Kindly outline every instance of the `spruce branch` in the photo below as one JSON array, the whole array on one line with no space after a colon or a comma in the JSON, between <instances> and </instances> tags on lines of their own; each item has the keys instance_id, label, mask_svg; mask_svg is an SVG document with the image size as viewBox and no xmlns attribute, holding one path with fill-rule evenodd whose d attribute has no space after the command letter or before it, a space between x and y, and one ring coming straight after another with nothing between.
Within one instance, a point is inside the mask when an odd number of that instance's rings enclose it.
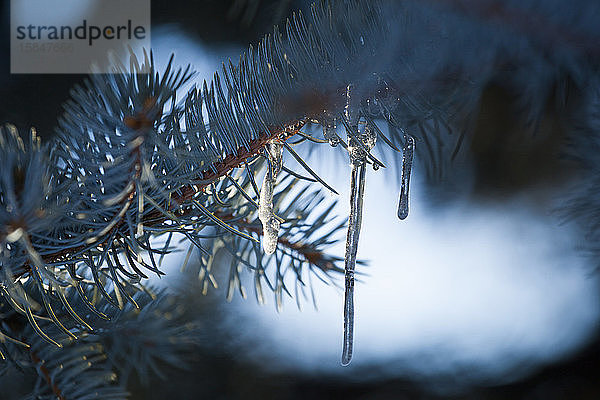
<instances>
[{"instance_id":1,"label":"spruce branch","mask_svg":"<svg viewBox=\"0 0 600 400\"><path fill-rule=\"evenodd\" d=\"M304 47L306 40L318 41L299 15L287 25L288 43L276 32L242 58L238 67L223 68L224 91L218 73L209 88L205 81L201 91L193 89L180 104L176 102L176 91L193 76L189 68L174 70L170 61L162 77L155 71L152 56L145 55L142 64L133 56L128 70L118 64L114 75L93 75L86 85L73 91L73 100L66 104L64 117L60 120L58 138L51 144L45 162L63 202L57 229L42 237L34 236L37 232L27 229L17 246L5 243L3 269L11 282L3 292L18 309L23 311L39 334L51 343L59 344L39 329L36 319L47 317L34 315L27 293L19 282L31 276L36 282L48 315L66 334L73 334L56 318L50 300L68 286L80 288L92 282L108 303L122 309L126 301L137 306L129 291L144 275L143 268L161 274L153 257L162 252L150 246L150 237L168 233L182 233L202 251L200 231L208 226L228 228L227 224L215 216L215 212L222 204L217 191L229 198L231 214L242 219L253 211L243 200L248 198L222 177L230 175L234 167L250 161L270 143L279 142L319 181L324 182L285 142L309 120L318 120L318 116L308 114L291 117L289 99L296 90L304 91L309 71L305 65L291 61L315 50ZM354 52L355 43L334 48L328 65L312 57L313 66L331 72L331 62L345 51ZM352 9L344 25L359 17L359 11L377 12L377 8ZM336 92L336 84L325 90L326 98ZM48 185L37 180L38 191ZM7 230L6 237L11 240L16 233ZM7 195L13 189L10 185L5 188ZM374 23L368 29L379 30ZM207 192L209 186L220 188ZM341 25L346 31L352 27Z\"/></svg>"},{"instance_id":2,"label":"spruce branch","mask_svg":"<svg viewBox=\"0 0 600 400\"><path fill-rule=\"evenodd\" d=\"M147 287L147 292L138 292L132 295L143 308L139 310L128 304L123 310L116 310L108 303L97 302L96 306L103 312L111 316L111 321L104 321L85 311L86 307L75 290L68 290L69 303L96 328L92 331L83 333L76 340L62 333L51 323L43 323L41 327L62 344L62 348L58 348L44 340L26 324L21 327L6 327L7 322L17 323L13 313L5 304L0 303L0 309L8 314L2 319L7 331L13 335L20 331L20 338L31 345L25 345L21 342L4 342L5 353L11 361L8 365L17 366L25 377L33 377L36 382L30 398L101 399L123 399L128 396L125 388L133 371L142 382L148 382L150 376L163 376L162 368L184 368L190 351L198 345L201 332L197 323L190 320L189 312L179 298ZM86 295L92 299L95 289L90 287L86 289Z\"/></svg>"},{"instance_id":3,"label":"spruce branch","mask_svg":"<svg viewBox=\"0 0 600 400\"><path fill-rule=\"evenodd\" d=\"M430 88L412 82L385 64L366 62L377 55L387 57L386 38L395 32L389 15L402 15L402 11L389 2L338 2L313 4L309 21L295 13L285 26L285 37L276 29L241 57L237 67L230 62L210 83L188 92L183 101L177 102L177 91L194 76L189 67L175 70L170 60L163 75L156 72L151 52L140 61L132 55L129 68L117 64L113 75L93 75L83 87L75 88L59 123L58 138L40 155L34 172L27 153L13 162L15 171L25 170L37 192L55 191L40 198L52 200L57 220L50 224L45 215L38 215L26 226L16 226L11 218L4 225L2 269L7 281L2 295L25 316L39 335L52 344L61 345L43 331L37 321L51 319L66 335L77 336L58 319L52 303L67 287L75 287L92 312L105 316L83 293L91 284L108 303L122 310L127 302L138 308L133 295L146 270L161 275L156 259L170 250L152 247L150 238L181 233L207 258L202 262L205 282L210 282L215 245L224 245L237 260L255 271L255 290L262 303L262 279L276 292L278 308L284 286L280 255L274 254L275 284L266 277L262 253L250 237L216 216L225 208L231 221L252 220L255 202L243 188L251 185L259 200L258 216L263 226L262 240L268 255L276 250L280 222L273 214L273 189L279 169L269 148L285 149L315 180L335 192L287 143L308 121L324 126L324 139L332 145L343 144L353 161L359 158L376 169L385 165L370 152L380 130L372 120L380 117L403 130L417 124L426 139L425 125L448 116L463 103L455 84L431 94ZM311 249L308 239L316 230L302 228L302 219L284 219L283 249L295 249L286 255L291 261L289 267L301 282L303 262L326 273L340 271L333 266L340 258L325 257L316 243ZM259 154L268 160L262 189L258 189L250 167L243 182L233 184L231 176L236 167L250 165ZM45 308L38 311L22 282L33 278ZM231 239L205 244L201 232L208 227ZM19 190L7 178L2 190L7 203ZM336 132L338 125L346 129L347 143ZM350 235L360 223L360 218L349 227ZM38 177L35 171L47 171L47 177ZM43 231L35 225L45 223L50 228ZM83 319L70 312L84 329ZM392 83L402 77L404 86ZM291 184L279 193L290 191ZM70 309L68 300L61 305Z\"/></svg>"},{"instance_id":4,"label":"spruce branch","mask_svg":"<svg viewBox=\"0 0 600 400\"><path fill-rule=\"evenodd\" d=\"M55 372L53 360L62 360L88 372L90 366L72 358L92 336L118 332L121 327L137 338L129 344L161 346L160 337L153 337L152 318L147 318L148 300L142 300L149 271L160 276L163 257L178 247L171 242L184 238L190 244L184 266L196 248L203 290L216 283L212 271L220 252L227 252L231 262L227 296L230 300L236 288L244 298L241 270L252 271L257 301L264 302L263 284L274 292L278 309L285 293L293 297L286 276L294 278L297 301L306 275L340 273L341 258L326 253L344 224L334 224L326 229L334 203L317 216L317 204L325 202L323 195L299 186L301 179L336 192L291 146L303 142L343 147L348 152L352 173L353 194L346 258L346 299L344 365L352 355L353 288L357 246L362 214L362 195L368 164L376 170L386 166L372 150L402 150L404 161L398 217L404 219L408 214L408 187L414 149L423 157L428 174L441 179L448 162L459 156L481 92L498 67L521 59L509 51L513 42L533 53L530 62L550 63L549 70L565 70L585 83L585 66L597 63L593 46L546 61L547 42L541 46L529 31L506 32L498 27L484 27L455 9L443 19L436 19L444 10L420 1L336 1L315 2L307 17L294 13L281 32L278 28L241 56L238 64L224 63L220 72L182 96L181 90L194 76L191 68L175 69L171 59L162 75L155 70L152 52L139 60L133 55L129 67L116 64L114 74L92 75L86 84L73 90L54 141L42 147L33 131L24 140L10 124L0 132L0 248L0 299L1 303L0 358L13 359L27 351L40 379L39 391L53 397L76 398L97 387L118 399L121 388L110 393L104 369L80 391L68 396L70 372ZM528 82L523 92L541 105L544 84ZM305 172L295 172L281 163L286 156L295 159ZM457 46L468 42L462 35L479 37L460 58ZM322 139L301 131L312 125L322 127ZM143 346L136 364L154 363ZM582 160L596 166L595 156L582 152ZM161 353L168 362L172 349L165 345ZM120 318L139 313L142 317L128 322ZM591 141L595 149L596 126L591 126ZM261 187L255 180L257 173L265 173ZM388 123L387 137L379 124ZM589 204L579 198L587 215ZM590 192L595 195L597 186L592 181ZM597 225L589 229L596 236Z\"/></svg>"}]
</instances>

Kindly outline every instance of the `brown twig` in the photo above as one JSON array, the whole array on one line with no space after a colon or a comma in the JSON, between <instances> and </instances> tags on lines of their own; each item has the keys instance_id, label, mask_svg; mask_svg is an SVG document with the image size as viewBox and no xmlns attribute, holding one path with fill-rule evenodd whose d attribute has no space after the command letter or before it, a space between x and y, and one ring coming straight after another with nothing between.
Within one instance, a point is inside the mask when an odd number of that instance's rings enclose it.
<instances>
[{"instance_id":1,"label":"brown twig","mask_svg":"<svg viewBox=\"0 0 600 400\"><path fill-rule=\"evenodd\" d=\"M250 142L248 148L242 147L238 149L237 156L230 154L222 161L213 164L214 168L202 173L202 184L196 185L187 185L180 189L172 198L174 205L181 204L189 200L200 191L204 190L207 186L228 174L232 169L237 167L247 160L259 154L265 145L270 141L275 139L285 141L293 136L306 124L307 120L303 119L289 124L282 128L272 128L268 134L261 135L256 139ZM45 254L43 258L46 263L55 263L67 258L71 254L84 250L88 245L81 245L76 247L66 248L49 254ZM121 216L121 220L94 242L95 246L103 245L111 236L115 229L119 229L123 220ZM143 113L136 117L125 121L133 128L145 129L147 125L143 119ZM152 221L149 225L159 225L165 218L158 210L146 216L146 220ZM135 182L122 201L131 202L136 191ZM29 273L31 269L28 265L24 265L24 271L15 277L17 279ZM133 149L133 155L137 156L141 164L140 144ZM139 177L141 167L134 168L139 163L135 163L133 172Z\"/></svg>"}]
</instances>

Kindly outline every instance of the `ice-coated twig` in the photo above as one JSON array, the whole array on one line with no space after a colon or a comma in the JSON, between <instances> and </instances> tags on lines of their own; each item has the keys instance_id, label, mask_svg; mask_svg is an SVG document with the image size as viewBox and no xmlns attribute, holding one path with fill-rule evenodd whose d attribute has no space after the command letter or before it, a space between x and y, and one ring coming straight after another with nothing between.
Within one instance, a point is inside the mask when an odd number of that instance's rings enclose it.
<instances>
[{"instance_id":1,"label":"ice-coated twig","mask_svg":"<svg viewBox=\"0 0 600 400\"><path fill-rule=\"evenodd\" d=\"M410 135L405 135L405 143L403 147L402 173L401 178L401 187L397 214L399 219L403 220L408 217L409 209L409 190L410 180L415 144L415 139Z\"/></svg>"},{"instance_id":2,"label":"ice-coated twig","mask_svg":"<svg viewBox=\"0 0 600 400\"><path fill-rule=\"evenodd\" d=\"M277 177L283 166L282 157L283 144L272 140L267 146L267 151L268 165L267 169L260 192L258 216L263 225L263 248L266 254L270 255L275 252L277 245L280 222L275 216L273 210L273 196L274 188Z\"/></svg>"}]
</instances>

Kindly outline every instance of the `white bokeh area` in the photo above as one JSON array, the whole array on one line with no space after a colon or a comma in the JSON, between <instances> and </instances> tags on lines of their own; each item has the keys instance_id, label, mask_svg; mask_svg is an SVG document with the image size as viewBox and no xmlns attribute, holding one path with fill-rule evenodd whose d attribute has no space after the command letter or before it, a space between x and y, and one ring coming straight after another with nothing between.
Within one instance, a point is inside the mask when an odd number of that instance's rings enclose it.
<instances>
[{"instance_id":1,"label":"white bokeh area","mask_svg":"<svg viewBox=\"0 0 600 400\"><path fill-rule=\"evenodd\" d=\"M412 183L410 216L402 222L395 217L397 195L390 189L390 177L381 171L368 171L359 257L369 260L369 266L361 269L367 274L355 287L356 324L354 357L350 367L340 368L343 292L316 282L318 312L307 301L301 313L290 298L281 313L276 313L273 301L261 308L252 300L235 302L236 308L230 319L231 326L244 325L253 319L252 328L239 333L255 345L248 359L259 358L275 370L288 369L312 373L328 372L356 379L398 375L416 378L457 375L457 384L483 381L493 383L511 381L546 363L563 357L578 349L596 332L600 315L597 279L581 254L576 251L576 237L567 225L558 225L556 217L532 210L526 201L512 200L500 207L488 208L466 203L436 211L426 207L420 183L416 178ZM335 179L342 200L336 212L340 215L347 215L346 201L348 194L341 179ZM343 255L343 244L331 250L337 254ZM360 375L353 375L351 370L360 370Z\"/></svg>"},{"instance_id":2,"label":"white bokeh area","mask_svg":"<svg viewBox=\"0 0 600 400\"><path fill-rule=\"evenodd\" d=\"M276 371L288 370L306 374L330 373L347 379L360 379L385 375L423 378L450 375L466 381L502 382L516 379L540 366L568 355L580 348L595 334L600 320L598 281L581 250L578 237L568 225L560 225L555 214L537 209L525 200L513 199L487 207L464 201L438 210L428 208L417 165L411 189L411 209L407 219L401 222L396 216L398 180L390 170L368 171L359 257L369 261L369 266L359 269L365 273L355 287L356 318L354 358L349 367L341 367L343 290L314 280L318 309L314 309L309 298L300 312L292 299L286 297L282 313L276 313L272 295L265 306L259 306L253 298L252 281L246 281L249 299L243 300L236 294L233 302L221 307L237 342L231 349L243 349L238 356ZM171 51L176 51L175 62L180 65L190 63L201 68L195 82L212 79L212 74L233 51L222 54L204 51L202 47L173 32L153 33L153 45L157 61L165 63ZM340 192L337 215L348 216L349 166L340 158L325 161L312 159L312 166ZM343 257L344 242L329 250Z\"/></svg>"}]
</instances>

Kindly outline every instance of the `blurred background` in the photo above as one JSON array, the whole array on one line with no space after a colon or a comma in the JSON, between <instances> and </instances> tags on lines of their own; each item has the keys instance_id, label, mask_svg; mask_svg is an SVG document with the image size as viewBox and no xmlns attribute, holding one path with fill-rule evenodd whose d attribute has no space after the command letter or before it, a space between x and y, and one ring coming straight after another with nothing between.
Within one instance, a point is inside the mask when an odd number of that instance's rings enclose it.
<instances>
[{"instance_id":1,"label":"blurred background","mask_svg":"<svg viewBox=\"0 0 600 400\"><path fill-rule=\"evenodd\" d=\"M163 368L165 379L156 378L148 387L135 382L130 389L134 399L242 399L329 399L600 399L600 334L600 289L595 264L583 250L585 238L578 226L560 217L560 210L579 176L567 154L567 128L577 96L559 112L543 105L534 127L521 112L520 97L508 77L519 66L500 68L483 91L471 133L463 146L466 155L436 180L426 173L427 159L416 160L411 190L411 213L405 222L396 219L400 156L387 154L388 169L368 172L359 257L368 261L356 289L355 357L350 367L340 367L343 290L315 281L316 310L310 299L302 302L302 312L290 298L278 314L273 300L260 307L252 297L225 302L224 289L216 289L203 296L191 265L186 272L178 272L184 257L176 254L169 258L168 275L157 283L188 297L188 313L202 323L202 348L189 353L190 365L180 369ZM283 21L293 9L308 8L303 0L210 0L195 2L152 0L152 46L160 71L174 52L177 66L191 64L198 73L194 82L207 81L228 57L234 62L246 48ZM0 77L0 123L13 123L23 131L34 125L43 138L50 138L70 89L86 77L78 75L10 75L9 70L9 5L6 1L1 8ZM337 214L343 219L348 212L349 167L342 149L321 148L306 155L320 175L340 192ZM330 251L343 257L343 241ZM217 282L226 282L227 277L216 271ZM554 104L553 88L548 95L547 104Z\"/></svg>"}]
</instances>

